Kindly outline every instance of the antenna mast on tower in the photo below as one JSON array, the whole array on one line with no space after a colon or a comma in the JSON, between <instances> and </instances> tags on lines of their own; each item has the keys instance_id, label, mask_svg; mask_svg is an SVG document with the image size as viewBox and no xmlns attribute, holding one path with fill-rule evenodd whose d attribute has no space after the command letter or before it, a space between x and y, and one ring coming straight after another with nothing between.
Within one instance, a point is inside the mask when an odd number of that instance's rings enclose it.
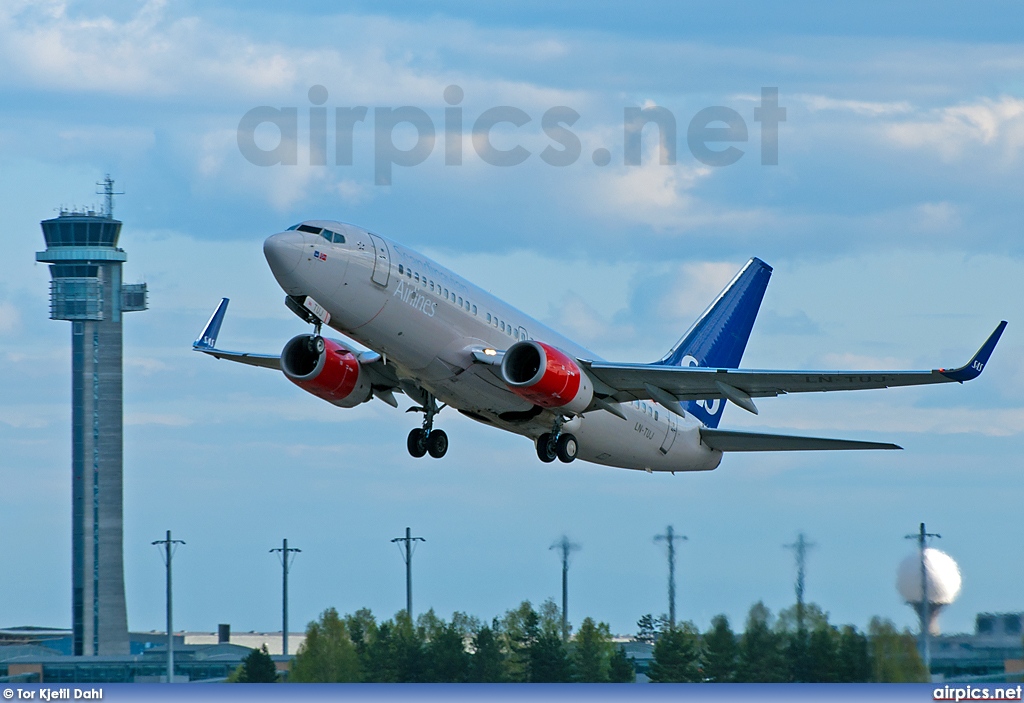
<instances>
[{"instance_id":1,"label":"antenna mast on tower","mask_svg":"<svg viewBox=\"0 0 1024 703\"><path fill-rule=\"evenodd\" d=\"M105 195L104 210L103 214L108 218L113 219L113 204L115 195L122 195L126 193L122 192L114 192L114 181L108 173L102 181L95 184L103 189L97 190L97 194Z\"/></svg>"}]
</instances>

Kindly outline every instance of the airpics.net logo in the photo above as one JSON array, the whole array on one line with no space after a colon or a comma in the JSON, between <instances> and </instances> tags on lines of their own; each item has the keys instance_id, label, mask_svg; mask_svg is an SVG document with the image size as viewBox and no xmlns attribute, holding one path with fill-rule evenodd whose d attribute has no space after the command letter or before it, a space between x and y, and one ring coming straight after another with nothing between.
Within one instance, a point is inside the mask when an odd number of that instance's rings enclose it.
<instances>
[{"instance_id":1,"label":"airpics.net logo","mask_svg":"<svg viewBox=\"0 0 1024 703\"><path fill-rule=\"evenodd\" d=\"M333 130L329 130L328 89L316 84L308 90L308 132L308 166L328 166L328 137L333 131L333 166L353 166L356 135L372 131L374 184L391 186L395 167L415 167L427 161L438 142L438 128L426 110L416 106L374 107L371 114L368 106L334 107ZM299 166L300 108L259 106L244 113L237 128L237 145L244 158L255 166ZM686 145L693 158L709 167L724 167L737 163L746 153L740 146L751 141L747 122L738 110L722 105L702 108L691 117L686 127ZM504 168L519 166L535 155L516 141L515 134L526 134L535 118L518 107L504 105L487 108L474 118L468 134L476 157L488 165ZM659 165L673 166L677 161L677 117L671 110L660 106L626 106L623 110L621 163L626 166L641 166L642 134L649 124L657 131ZM584 146L574 129L582 115L569 106L555 106L544 111L539 120L540 129L549 142L536 156L551 167L567 167L580 161ZM441 133L445 166L463 165L465 128L469 118L461 105L466 95L459 85L449 85L443 92L444 107ZM786 108L779 106L778 87L761 87L760 104L754 108L752 118L759 126L760 164L766 166L778 166L778 127L786 118ZM612 163L612 150L602 146L590 152L591 163L600 168ZM501 148L495 144L494 134L501 131Z\"/></svg>"}]
</instances>

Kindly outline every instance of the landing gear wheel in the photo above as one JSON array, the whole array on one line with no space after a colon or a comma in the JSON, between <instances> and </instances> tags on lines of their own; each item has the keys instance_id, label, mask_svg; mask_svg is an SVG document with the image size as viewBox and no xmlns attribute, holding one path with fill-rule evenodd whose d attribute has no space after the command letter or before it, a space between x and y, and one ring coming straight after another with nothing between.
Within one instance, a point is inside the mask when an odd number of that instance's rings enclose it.
<instances>
[{"instance_id":1,"label":"landing gear wheel","mask_svg":"<svg viewBox=\"0 0 1024 703\"><path fill-rule=\"evenodd\" d=\"M550 463L554 461L556 457L556 453L551 445L552 445L550 433L543 433L537 440L536 446L538 457L543 463Z\"/></svg>"},{"instance_id":2,"label":"landing gear wheel","mask_svg":"<svg viewBox=\"0 0 1024 703\"><path fill-rule=\"evenodd\" d=\"M570 463L576 459L579 446L576 437L570 433L566 433L559 436L556 445L556 453L559 460L564 463Z\"/></svg>"},{"instance_id":3,"label":"landing gear wheel","mask_svg":"<svg viewBox=\"0 0 1024 703\"><path fill-rule=\"evenodd\" d=\"M449 444L446 433L442 430L437 429L430 432L426 440L426 446L430 456L436 459L442 458L447 452Z\"/></svg>"},{"instance_id":4,"label":"landing gear wheel","mask_svg":"<svg viewBox=\"0 0 1024 703\"><path fill-rule=\"evenodd\" d=\"M309 351L318 355L322 354L325 349L325 344L324 340L321 336L317 335L308 339L307 344Z\"/></svg>"},{"instance_id":5,"label":"landing gear wheel","mask_svg":"<svg viewBox=\"0 0 1024 703\"><path fill-rule=\"evenodd\" d=\"M415 458L421 458L427 453L427 436L423 429L416 428L409 433L407 441L407 447L409 454Z\"/></svg>"}]
</instances>

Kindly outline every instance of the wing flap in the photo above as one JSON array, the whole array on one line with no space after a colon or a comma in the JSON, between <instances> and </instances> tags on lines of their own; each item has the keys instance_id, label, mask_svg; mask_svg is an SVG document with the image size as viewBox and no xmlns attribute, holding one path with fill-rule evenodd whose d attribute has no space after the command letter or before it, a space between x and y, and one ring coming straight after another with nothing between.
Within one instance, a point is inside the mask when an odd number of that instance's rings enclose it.
<instances>
[{"instance_id":1,"label":"wing flap","mask_svg":"<svg viewBox=\"0 0 1024 703\"><path fill-rule=\"evenodd\" d=\"M895 444L853 440L809 437L750 432L743 431L700 428L701 442L714 449L724 452L806 451L837 450L899 450L903 448Z\"/></svg>"}]
</instances>

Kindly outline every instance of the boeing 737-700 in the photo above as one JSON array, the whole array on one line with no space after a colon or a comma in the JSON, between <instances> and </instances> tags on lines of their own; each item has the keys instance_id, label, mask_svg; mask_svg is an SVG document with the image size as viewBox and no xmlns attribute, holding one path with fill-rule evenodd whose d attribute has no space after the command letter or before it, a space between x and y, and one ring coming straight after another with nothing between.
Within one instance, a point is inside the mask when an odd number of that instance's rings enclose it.
<instances>
[{"instance_id":1,"label":"boeing 737-700","mask_svg":"<svg viewBox=\"0 0 1024 703\"><path fill-rule=\"evenodd\" d=\"M408 435L407 448L412 457L443 457L448 450L448 435L434 425L438 412L448 406L476 421L530 438L542 462L582 460L615 467L668 472L713 470L727 451L899 449L896 444L771 434L718 428L727 402L756 414L754 399L801 392L872 389L974 380L981 373L1007 323L1002 321L969 362L960 368L917 371L787 371L738 369L773 268L752 257L663 359L649 363L610 363L423 255L365 229L329 220L300 223L265 239L263 250L271 271L286 295L284 304L315 329L288 341L279 355L226 351L215 346L229 300L223 298L192 348L217 358L280 370L296 385L336 406L348 409L376 398L397 408L396 392L407 396L424 418ZM350 341L321 336L323 325L338 332Z\"/></svg>"}]
</instances>

